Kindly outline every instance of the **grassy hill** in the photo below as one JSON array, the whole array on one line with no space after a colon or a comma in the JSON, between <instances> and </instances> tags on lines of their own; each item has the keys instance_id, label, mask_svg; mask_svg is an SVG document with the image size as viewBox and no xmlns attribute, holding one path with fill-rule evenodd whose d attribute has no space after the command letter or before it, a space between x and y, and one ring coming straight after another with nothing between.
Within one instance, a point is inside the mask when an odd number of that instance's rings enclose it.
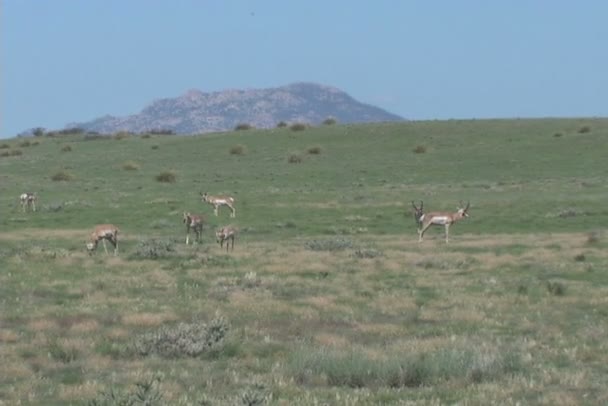
<instances>
[{"instance_id":1,"label":"grassy hill","mask_svg":"<svg viewBox=\"0 0 608 406\"><path fill-rule=\"evenodd\" d=\"M255 399L268 404L395 404L406 401L437 404L467 401L472 404L515 403L564 404L606 402L606 310L608 285L606 243L608 167L605 160L608 119L540 119L536 120L458 120L356 125L331 125L297 131L291 129L253 130L196 136L41 137L0 141L0 335L1 349L0 403L59 404L107 401L112 391L121 396L161 396L160 404L254 404ZM444 245L442 228L431 229L419 245L409 201L424 200L426 210L455 210L460 201L471 201L470 218L452 227L450 246ZM94 224L112 222L121 228L119 257L106 256L102 249L88 257L83 245ZM208 221L203 244L185 247L182 211L204 214ZM233 253L222 252L214 242L213 228L232 223L242 230ZM217 218L198 194L232 194L236 199L236 220L225 207ZM38 212L22 213L17 197L24 191L38 192ZM174 183L156 180L161 175L174 176Z\"/></svg>"}]
</instances>

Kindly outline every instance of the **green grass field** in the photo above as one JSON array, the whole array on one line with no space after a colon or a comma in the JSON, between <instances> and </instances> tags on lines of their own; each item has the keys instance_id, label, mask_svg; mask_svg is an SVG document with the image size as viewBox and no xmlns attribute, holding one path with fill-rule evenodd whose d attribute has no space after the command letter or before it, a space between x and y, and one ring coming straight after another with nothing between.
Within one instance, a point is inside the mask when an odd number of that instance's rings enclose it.
<instances>
[{"instance_id":1,"label":"green grass field","mask_svg":"<svg viewBox=\"0 0 608 406\"><path fill-rule=\"evenodd\" d=\"M0 140L0 404L91 404L245 405L508 404L608 404L608 234L608 166L605 161L608 119L522 119L413 122L359 125L327 125L295 132L289 128L191 136L140 136L99 139L74 136ZM470 217L450 228L450 245L445 245L442 228L431 229L419 245L410 203L423 199L426 210L455 210L460 201L471 201ZM105 254L102 246L90 257L84 245L94 224L113 223L120 228L118 257ZM185 246L184 210L207 216L202 244ZM226 207L215 218L211 206L200 202L200 192L233 195L238 215L232 220ZM234 252L225 253L215 242L214 228L229 224L241 229ZM38 211L23 213L18 196L28 190L39 194ZM156 180L162 173L174 174L174 183Z\"/></svg>"}]
</instances>

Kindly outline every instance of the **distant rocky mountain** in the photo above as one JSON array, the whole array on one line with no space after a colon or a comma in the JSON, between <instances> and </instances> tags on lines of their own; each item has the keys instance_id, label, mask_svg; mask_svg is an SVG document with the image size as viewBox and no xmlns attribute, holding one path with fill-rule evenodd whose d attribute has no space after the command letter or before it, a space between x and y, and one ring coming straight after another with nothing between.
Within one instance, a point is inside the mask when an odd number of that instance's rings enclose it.
<instances>
[{"instance_id":1,"label":"distant rocky mountain","mask_svg":"<svg viewBox=\"0 0 608 406\"><path fill-rule=\"evenodd\" d=\"M366 122L399 121L403 118L377 107L359 102L339 89L312 83L296 83L276 88L235 90L228 90L206 93L193 89L178 97L156 100L139 113L123 117L105 116L86 122L69 124L68 128L78 127L86 131L102 133L114 133L118 131L141 132L156 130L169 130L178 134L190 134L233 130L238 124L248 124L256 128L274 128L279 122L292 123L304 123L316 125L331 117L341 123L359 123Z\"/></svg>"}]
</instances>

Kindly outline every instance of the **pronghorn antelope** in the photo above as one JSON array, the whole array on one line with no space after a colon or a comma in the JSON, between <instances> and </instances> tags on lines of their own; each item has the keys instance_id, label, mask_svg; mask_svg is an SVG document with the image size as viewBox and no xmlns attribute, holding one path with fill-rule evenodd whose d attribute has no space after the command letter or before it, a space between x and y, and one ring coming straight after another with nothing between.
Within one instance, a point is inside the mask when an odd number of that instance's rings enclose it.
<instances>
[{"instance_id":1,"label":"pronghorn antelope","mask_svg":"<svg viewBox=\"0 0 608 406\"><path fill-rule=\"evenodd\" d=\"M22 193L20 196L20 200L23 212L26 212L28 207L30 207L35 213L36 209L36 204L37 197L35 193L25 192L27 193Z\"/></svg>"},{"instance_id":2,"label":"pronghorn antelope","mask_svg":"<svg viewBox=\"0 0 608 406\"><path fill-rule=\"evenodd\" d=\"M108 240L114 247L114 255L117 255L118 251L118 241L117 237L120 230L115 226L111 224L96 225L94 229L90 236L89 241L85 244L90 255L96 249L98 244L100 240L102 241L106 254L108 253L106 245L104 240Z\"/></svg>"},{"instance_id":3,"label":"pronghorn antelope","mask_svg":"<svg viewBox=\"0 0 608 406\"><path fill-rule=\"evenodd\" d=\"M188 212L183 212L183 223L186 224L186 244L189 245L189 239L190 231L193 230L195 234L195 242L201 242L204 222L204 216L194 215Z\"/></svg>"},{"instance_id":4,"label":"pronghorn antelope","mask_svg":"<svg viewBox=\"0 0 608 406\"><path fill-rule=\"evenodd\" d=\"M216 231L216 235L217 241L222 249L225 241L226 243L226 249L228 253L228 251L230 240L232 241L232 250L234 250L235 237L239 231L233 226L226 226L222 227Z\"/></svg>"},{"instance_id":5,"label":"pronghorn antelope","mask_svg":"<svg viewBox=\"0 0 608 406\"><path fill-rule=\"evenodd\" d=\"M413 214L417 226L418 232L420 231L422 223L422 218L424 214L423 203L422 199L420 202L420 206L418 208L416 205L413 200L412 203L411 201L414 210Z\"/></svg>"},{"instance_id":6,"label":"pronghorn antelope","mask_svg":"<svg viewBox=\"0 0 608 406\"><path fill-rule=\"evenodd\" d=\"M234 206L235 200L233 197L222 195L214 196L208 195L208 192L202 193L201 191L201 201L208 203L214 207L214 212L215 216L218 216L218 210L220 206L226 206L230 208L231 212L230 217L236 217L236 210Z\"/></svg>"},{"instance_id":7,"label":"pronghorn antelope","mask_svg":"<svg viewBox=\"0 0 608 406\"><path fill-rule=\"evenodd\" d=\"M449 243L449 227L456 222L466 217L469 217L468 210L470 206L470 202L468 202L465 208L458 208L457 212L437 212L423 213L420 218L421 226L418 231L419 235L419 242L422 242L424 233L430 226L437 225L443 225L445 228L445 235L446 243Z\"/></svg>"}]
</instances>

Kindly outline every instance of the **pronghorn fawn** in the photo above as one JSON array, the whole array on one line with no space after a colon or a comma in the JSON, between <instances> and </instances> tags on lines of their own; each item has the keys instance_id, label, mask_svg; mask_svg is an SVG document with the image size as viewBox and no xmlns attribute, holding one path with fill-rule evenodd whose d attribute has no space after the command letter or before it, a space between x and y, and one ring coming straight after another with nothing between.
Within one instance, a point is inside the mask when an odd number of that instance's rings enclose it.
<instances>
[{"instance_id":1,"label":"pronghorn fawn","mask_svg":"<svg viewBox=\"0 0 608 406\"><path fill-rule=\"evenodd\" d=\"M183 223L186 224L186 245L189 245L189 240L190 232L194 230L195 236L195 242L201 243L202 239L203 226L205 221L204 216L196 215L192 214L188 212L183 212Z\"/></svg>"},{"instance_id":2,"label":"pronghorn fawn","mask_svg":"<svg viewBox=\"0 0 608 406\"><path fill-rule=\"evenodd\" d=\"M420 204L420 205L421 206L417 207L413 200L411 203L413 207L414 211L413 212L414 219L417 227L418 232L420 232L422 224L422 220L421 220L424 214L423 202L421 199Z\"/></svg>"},{"instance_id":3,"label":"pronghorn fawn","mask_svg":"<svg viewBox=\"0 0 608 406\"><path fill-rule=\"evenodd\" d=\"M218 216L218 211L221 206L227 206L231 211L230 217L236 217L236 210L234 206L235 202L234 198L230 196L222 195L211 196L207 192L203 193L201 191L201 201L209 204L214 207L214 212L215 216Z\"/></svg>"},{"instance_id":4,"label":"pronghorn fawn","mask_svg":"<svg viewBox=\"0 0 608 406\"><path fill-rule=\"evenodd\" d=\"M226 247L227 253L231 240L232 244L232 250L234 250L235 239L238 231L234 226L226 226L219 228L216 232L216 237L217 241L222 249L225 241L226 243Z\"/></svg>"},{"instance_id":5,"label":"pronghorn fawn","mask_svg":"<svg viewBox=\"0 0 608 406\"><path fill-rule=\"evenodd\" d=\"M418 231L419 237L419 242L422 242L424 234L429 227L436 225L443 225L445 228L445 240L447 244L449 241L449 227L453 224L469 216L468 211L470 206L470 202L468 202L465 208L458 208L457 212L437 212L423 213L420 218L421 226Z\"/></svg>"},{"instance_id":6,"label":"pronghorn fawn","mask_svg":"<svg viewBox=\"0 0 608 406\"><path fill-rule=\"evenodd\" d=\"M26 192L27 193L22 193L20 196L20 201L23 212L26 212L28 208L32 209L32 211L36 212L36 205L37 197L36 193Z\"/></svg>"},{"instance_id":7,"label":"pronghorn fawn","mask_svg":"<svg viewBox=\"0 0 608 406\"><path fill-rule=\"evenodd\" d=\"M105 242L107 240L113 245L114 249L114 255L116 256L118 253L118 237L119 229L115 226L111 224L104 224L95 226L93 231L90 235L89 241L85 244L90 255L96 250L98 244L101 239L106 254L108 254L107 248Z\"/></svg>"}]
</instances>

